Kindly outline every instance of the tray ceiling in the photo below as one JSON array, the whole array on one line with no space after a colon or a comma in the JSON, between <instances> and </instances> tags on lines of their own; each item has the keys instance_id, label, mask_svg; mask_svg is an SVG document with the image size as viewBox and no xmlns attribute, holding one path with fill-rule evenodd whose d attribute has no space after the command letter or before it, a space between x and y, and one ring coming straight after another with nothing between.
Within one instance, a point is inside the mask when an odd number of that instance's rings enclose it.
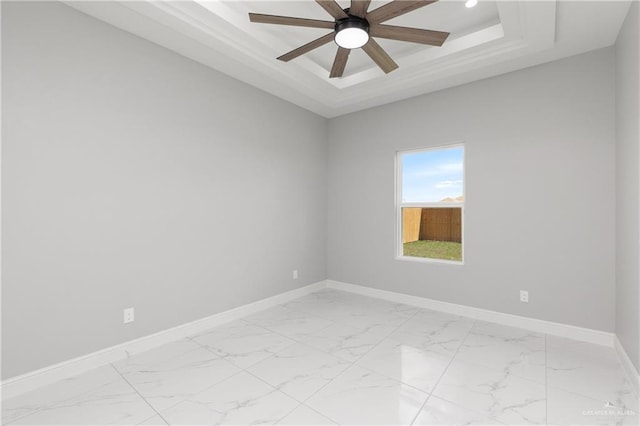
<instances>
[{"instance_id":1,"label":"tray ceiling","mask_svg":"<svg viewBox=\"0 0 640 426\"><path fill-rule=\"evenodd\" d=\"M390 24L451 32L442 48L376 38L378 42L399 65L399 69L385 75L360 48L352 51L343 78L328 79L336 48L333 42L287 63L276 60L278 56L327 33L326 29L307 28L249 23L248 12L333 20L315 1L271 1L267 0L235 1L186 0L176 1L82 1L65 3L90 15L163 46L245 82L326 117L332 117L488 77L614 44L631 1L502 1L480 0L475 8L466 8L462 0L443 0L386 22ZM388 0L372 0L369 11L385 4ZM349 1L337 0L342 7L348 7Z\"/></svg>"}]
</instances>

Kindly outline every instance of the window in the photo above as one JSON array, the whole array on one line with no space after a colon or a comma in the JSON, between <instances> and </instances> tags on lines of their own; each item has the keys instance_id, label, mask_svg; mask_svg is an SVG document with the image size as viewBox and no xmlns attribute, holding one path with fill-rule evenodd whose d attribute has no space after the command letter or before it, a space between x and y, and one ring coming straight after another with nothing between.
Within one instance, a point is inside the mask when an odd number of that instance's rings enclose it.
<instances>
[{"instance_id":1,"label":"window","mask_svg":"<svg viewBox=\"0 0 640 426\"><path fill-rule=\"evenodd\" d=\"M464 147L459 145L445 147L399 152L397 158L397 256L401 259L438 261L456 263L462 263L463 259L464 170Z\"/></svg>"}]
</instances>

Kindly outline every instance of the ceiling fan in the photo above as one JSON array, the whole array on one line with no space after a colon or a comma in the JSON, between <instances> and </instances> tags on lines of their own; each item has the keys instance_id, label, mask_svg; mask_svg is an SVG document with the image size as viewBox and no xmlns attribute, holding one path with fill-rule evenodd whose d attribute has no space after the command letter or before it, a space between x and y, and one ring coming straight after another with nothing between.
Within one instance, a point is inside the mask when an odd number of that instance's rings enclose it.
<instances>
[{"instance_id":1,"label":"ceiling fan","mask_svg":"<svg viewBox=\"0 0 640 426\"><path fill-rule=\"evenodd\" d=\"M332 32L280 56L276 59L286 62L311 51L334 40L338 47L329 78L342 77L351 49L361 48L386 74L398 68L397 64L372 37L376 37L418 43L435 46L441 46L450 34L446 32L381 24L383 22L436 2L437 0L395 0L369 12L368 8L371 0L351 0L350 7L344 9L334 0L314 0L333 17L335 21L329 21L283 16L249 13L250 22L307 27L332 29Z\"/></svg>"}]
</instances>

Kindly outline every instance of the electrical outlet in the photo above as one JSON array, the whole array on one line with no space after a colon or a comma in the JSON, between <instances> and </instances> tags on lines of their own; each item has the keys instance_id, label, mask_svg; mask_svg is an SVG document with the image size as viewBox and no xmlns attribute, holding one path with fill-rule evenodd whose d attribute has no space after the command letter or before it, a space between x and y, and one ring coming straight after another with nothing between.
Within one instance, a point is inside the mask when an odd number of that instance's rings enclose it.
<instances>
[{"instance_id":1,"label":"electrical outlet","mask_svg":"<svg viewBox=\"0 0 640 426\"><path fill-rule=\"evenodd\" d=\"M520 293L520 301L523 302L528 303L529 301L529 296L528 291L524 290L521 290Z\"/></svg>"},{"instance_id":2,"label":"electrical outlet","mask_svg":"<svg viewBox=\"0 0 640 426\"><path fill-rule=\"evenodd\" d=\"M292 277L294 280L298 279L298 270L293 270L292 273Z\"/></svg>"},{"instance_id":3,"label":"electrical outlet","mask_svg":"<svg viewBox=\"0 0 640 426\"><path fill-rule=\"evenodd\" d=\"M133 322L135 319L134 312L134 308L126 308L128 309L124 309L123 313L124 321L123 321L125 324Z\"/></svg>"}]
</instances>

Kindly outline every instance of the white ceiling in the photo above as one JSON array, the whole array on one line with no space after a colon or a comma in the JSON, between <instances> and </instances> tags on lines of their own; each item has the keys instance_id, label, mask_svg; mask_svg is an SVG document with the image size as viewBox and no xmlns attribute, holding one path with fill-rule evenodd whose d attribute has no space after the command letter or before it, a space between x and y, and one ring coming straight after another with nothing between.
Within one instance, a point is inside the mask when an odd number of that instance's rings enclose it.
<instances>
[{"instance_id":1,"label":"white ceiling","mask_svg":"<svg viewBox=\"0 0 640 426\"><path fill-rule=\"evenodd\" d=\"M384 23L451 32L442 48L382 39L376 39L399 65L399 69L385 75L360 48L351 52L343 78L329 79L329 73L337 48L332 42L285 64L274 58L329 32L321 29L250 23L247 12L333 20L314 0L280 0L218 1L214 0L146 1L65 1L71 6L108 23L142 37L323 116L333 117L469 82L611 45L615 41L632 0L579 1L559 0L510 1L480 0L476 7L467 10L462 0L442 0ZM390 0L373 0L370 11ZM337 0L342 7L348 7L349 0Z\"/></svg>"}]
</instances>

